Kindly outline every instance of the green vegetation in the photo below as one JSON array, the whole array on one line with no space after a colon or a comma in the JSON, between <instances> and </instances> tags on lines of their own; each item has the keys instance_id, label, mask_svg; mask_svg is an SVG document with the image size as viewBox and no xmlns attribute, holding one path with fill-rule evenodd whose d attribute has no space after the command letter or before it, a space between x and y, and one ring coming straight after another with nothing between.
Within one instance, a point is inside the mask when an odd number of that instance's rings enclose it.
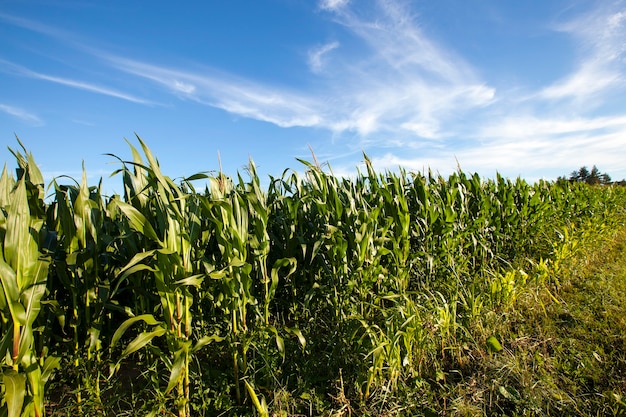
<instances>
[{"instance_id":1,"label":"green vegetation","mask_svg":"<svg viewBox=\"0 0 626 417\"><path fill-rule=\"evenodd\" d=\"M585 165L570 174L569 178L561 177L558 178L558 181L583 182L590 185L605 185L612 184L611 178L609 174L605 173L601 173L598 168L594 165L590 171ZM625 185L625 181L623 180L618 182L614 182L614 184Z\"/></svg>"},{"instance_id":2,"label":"green vegetation","mask_svg":"<svg viewBox=\"0 0 626 417\"><path fill-rule=\"evenodd\" d=\"M0 414L9 416L130 415L227 416L380 415L624 415L625 409L626 262L620 256L626 244L626 188L612 185L592 186L579 181L528 182L500 177L490 181L459 171L446 178L428 173L375 173L366 157L366 171L353 179L340 179L303 160L304 175L287 170L264 191L251 161L247 179L200 173L176 182L164 174L146 144L139 138L140 150L131 145L132 160L118 159L123 195L103 196L99 185L58 177L47 189L31 154L11 151L19 164L14 177L5 166L0 181L0 283L2 397Z\"/></svg>"}]
</instances>

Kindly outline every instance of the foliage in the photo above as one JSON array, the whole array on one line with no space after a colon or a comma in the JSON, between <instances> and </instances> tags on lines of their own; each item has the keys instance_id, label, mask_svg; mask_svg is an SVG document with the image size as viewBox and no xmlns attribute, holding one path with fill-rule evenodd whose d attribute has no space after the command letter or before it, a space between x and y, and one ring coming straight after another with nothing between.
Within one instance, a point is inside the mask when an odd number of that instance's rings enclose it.
<instances>
[{"instance_id":1,"label":"foliage","mask_svg":"<svg viewBox=\"0 0 626 417\"><path fill-rule=\"evenodd\" d=\"M138 138L139 148L130 144L131 161L111 155L121 165L113 174L122 178L122 195L104 196L99 186L60 177L51 182L50 202L44 203L44 183L32 157L14 152L19 164L17 179L4 170L0 182L0 236L2 243L2 392L1 408L9 415L43 415L44 397L59 413L100 415L143 414L153 415L334 414L364 413L429 415L435 410L470 412L471 387L465 379L492 385L480 401L490 414L521 412L522 407L543 405L540 401L525 403L519 399L527 385L484 365L509 356L512 334L500 324L509 322L523 305L549 313L565 282L561 274L588 240L585 230L599 235L623 222L626 191L621 187L590 187L582 182L529 182L504 178L486 179L459 171L446 178L430 173L376 173L366 156L366 170L352 179L340 179L303 160L304 175L288 169L263 191L253 163L249 162L248 177L227 178L222 172L197 174L175 181L165 175L145 142ZM614 389L616 405L625 393ZM448 404L446 398L458 398L458 404ZM59 364L63 372L52 373Z\"/></svg>"},{"instance_id":2,"label":"foliage","mask_svg":"<svg viewBox=\"0 0 626 417\"><path fill-rule=\"evenodd\" d=\"M573 171L570 175L568 179L571 182L582 182L591 185L606 185L611 184L611 178L609 174L605 173L600 173L599 169L594 165L590 171L586 166L583 166L576 171ZM566 179L563 177L559 177L559 180L563 181Z\"/></svg>"}]
</instances>

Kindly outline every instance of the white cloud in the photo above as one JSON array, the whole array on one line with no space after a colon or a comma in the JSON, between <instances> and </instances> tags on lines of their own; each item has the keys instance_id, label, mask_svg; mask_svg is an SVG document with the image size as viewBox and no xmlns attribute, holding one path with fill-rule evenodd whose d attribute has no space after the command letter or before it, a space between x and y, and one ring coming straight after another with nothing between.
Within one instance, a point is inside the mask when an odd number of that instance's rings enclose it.
<instances>
[{"instance_id":1,"label":"white cloud","mask_svg":"<svg viewBox=\"0 0 626 417\"><path fill-rule=\"evenodd\" d=\"M331 130L334 139L346 138L348 152L361 147L386 152L371 157L378 169L394 169L399 165L416 170L432 168L446 172L455 170L457 161L467 170L507 170L507 174L525 173L530 178L542 168L552 167L562 175L581 165L602 161L601 169L608 172L619 167L624 158L623 139L626 135L626 112L600 117L590 111L606 104L609 96L618 97L625 87L626 13L619 3L604 4L554 28L575 39L576 64L553 83L530 90L513 84L508 91L496 90L481 73L450 45L432 36L415 12L417 3L403 0L324 0L317 3L323 17L340 26L332 35L334 42L312 44L305 57L309 70L307 84L290 86L277 82L262 82L210 68L184 68L115 56L87 47L79 48L115 69L151 81L172 97L212 106L236 115L267 122L282 127L311 127ZM131 94L96 84L39 73L14 66L12 70L28 76L144 104L150 103ZM55 34L55 29L22 21L14 23L54 36L69 38L66 33ZM337 167L337 172L349 172L347 168Z\"/></svg>"},{"instance_id":2,"label":"white cloud","mask_svg":"<svg viewBox=\"0 0 626 417\"><path fill-rule=\"evenodd\" d=\"M324 64L323 59L324 55L335 49L339 47L339 42L335 41L310 49L308 55L308 60L309 66L312 72L317 73L321 72L323 68Z\"/></svg>"},{"instance_id":3,"label":"white cloud","mask_svg":"<svg viewBox=\"0 0 626 417\"><path fill-rule=\"evenodd\" d=\"M599 132L619 128L626 129L626 114L612 117L580 118L568 118L527 116L512 116L478 129L476 135L483 138L522 139L530 139L538 137L555 136L567 134L586 132L588 133Z\"/></svg>"},{"instance_id":4,"label":"white cloud","mask_svg":"<svg viewBox=\"0 0 626 417\"><path fill-rule=\"evenodd\" d=\"M344 132L353 132L364 140L373 140L372 135L416 135L431 139L449 135L445 127L446 118L471 109L487 105L494 100L495 90L477 77L471 67L460 58L431 40L421 30L416 20L407 13L402 4L394 1L376 1L371 15L362 12L362 5L345 1L325 1L319 5L331 13L342 26L352 33L363 46L356 52L345 51L338 59L326 60L327 54L340 46L338 40L309 49L308 64L313 74L324 73L324 77L316 81L314 89L289 88L276 84L261 83L208 68L197 70L182 69L103 54L99 56L118 69L155 82L180 98L194 100L238 115L268 122L283 127L300 126L326 128L338 135Z\"/></svg>"},{"instance_id":5,"label":"white cloud","mask_svg":"<svg viewBox=\"0 0 626 417\"><path fill-rule=\"evenodd\" d=\"M26 74L34 78L40 79L67 86L95 93L109 96L128 101L140 104L154 104L153 102L116 90L94 84L81 81L34 72Z\"/></svg>"},{"instance_id":6,"label":"white cloud","mask_svg":"<svg viewBox=\"0 0 626 417\"><path fill-rule=\"evenodd\" d=\"M603 67L602 63L592 62L582 64L576 72L542 90L539 96L548 99L579 98L588 97L606 90L617 84L623 83L624 79L619 72Z\"/></svg>"},{"instance_id":7,"label":"white cloud","mask_svg":"<svg viewBox=\"0 0 626 417\"><path fill-rule=\"evenodd\" d=\"M0 59L0 65L4 66L5 71L14 73L18 75L51 82L95 93L109 96L136 103L141 104L156 104L148 100L114 89L83 81L50 75L34 71L23 66L4 60Z\"/></svg>"},{"instance_id":8,"label":"white cloud","mask_svg":"<svg viewBox=\"0 0 626 417\"><path fill-rule=\"evenodd\" d=\"M119 57L109 56L108 60L118 69L152 81L174 93L188 99L242 116L272 123L282 127L305 126L316 126L322 124L322 118L318 113L315 102L295 93L276 87L259 84L252 81L209 69L205 69L195 72L160 66Z\"/></svg>"},{"instance_id":9,"label":"white cloud","mask_svg":"<svg viewBox=\"0 0 626 417\"><path fill-rule=\"evenodd\" d=\"M352 2L345 0L324 0L317 4L351 35L358 46L342 52L336 59L328 60L328 54L339 47L339 40L309 49L308 64L315 77L323 72L323 78L315 79L311 88L290 88L277 84L261 83L227 73L205 68L195 71L114 56L93 47L72 45L80 50L108 63L119 70L148 79L166 88L171 95L223 109L231 113L272 123L282 127L303 126L329 129L336 135L348 132L364 140L373 140L373 135L391 136L396 134L434 138L450 135L445 129L447 117L489 104L494 98L495 90L477 77L474 70L463 59L432 39L422 30L418 21L409 11L408 3L391 0L384 1ZM150 102L132 94L88 82L39 73L21 68L23 75L144 104ZM12 23L67 41L68 34L29 21L13 20Z\"/></svg>"},{"instance_id":10,"label":"white cloud","mask_svg":"<svg viewBox=\"0 0 626 417\"><path fill-rule=\"evenodd\" d=\"M626 10L607 9L602 7L579 18L556 27L556 29L569 34L579 41L580 54L578 67L569 75L540 91L540 97L551 99L559 99L568 98L582 100L601 93L609 92L613 89L626 87L626 77L624 77L624 58L626 50Z\"/></svg>"},{"instance_id":11,"label":"white cloud","mask_svg":"<svg viewBox=\"0 0 626 417\"><path fill-rule=\"evenodd\" d=\"M193 94L196 90L196 86L191 84L182 82L177 80L174 80L173 87L174 90L177 90L185 94Z\"/></svg>"},{"instance_id":12,"label":"white cloud","mask_svg":"<svg viewBox=\"0 0 626 417\"><path fill-rule=\"evenodd\" d=\"M52 37L70 41L75 38L75 34L73 34L57 27L54 27L37 22L32 20L26 19L0 12L0 19L10 24Z\"/></svg>"},{"instance_id":13,"label":"white cloud","mask_svg":"<svg viewBox=\"0 0 626 417\"><path fill-rule=\"evenodd\" d=\"M419 121L411 122L411 121L402 123L400 127L405 130L413 133L417 136L428 139L434 139L438 138L439 134L439 126L437 122L433 120L434 121Z\"/></svg>"},{"instance_id":14,"label":"white cloud","mask_svg":"<svg viewBox=\"0 0 626 417\"><path fill-rule=\"evenodd\" d=\"M399 166L411 171L423 172L432 169L447 176L459 167L466 172L477 172L484 177L493 177L497 171L508 177L521 176L530 182L542 178L555 180L559 175L566 175L574 169L584 165L599 164L599 168L618 179L626 173L623 167L623 138L626 133L626 127L622 126L612 131L603 133L584 133L575 132L562 136L539 135L524 139L512 138L484 141L466 148L436 149L420 153L391 151L371 158L375 170L396 170Z\"/></svg>"},{"instance_id":15,"label":"white cloud","mask_svg":"<svg viewBox=\"0 0 626 417\"><path fill-rule=\"evenodd\" d=\"M341 60L336 60L324 67L324 74L328 77L331 91L336 95L333 118L329 125L337 133L352 131L370 139L374 134L423 136L428 139L448 136L445 120L452 116L491 103L495 97L495 90L477 77L472 67L460 57L428 36L421 28L418 19L409 11L409 4L401 1L381 1L353 3L340 9L330 8L336 21L360 40L363 46L357 53L344 52Z\"/></svg>"},{"instance_id":16,"label":"white cloud","mask_svg":"<svg viewBox=\"0 0 626 417\"><path fill-rule=\"evenodd\" d=\"M338 10L344 7L348 4L350 0L320 0L319 5L320 9L334 11Z\"/></svg>"},{"instance_id":17,"label":"white cloud","mask_svg":"<svg viewBox=\"0 0 626 417\"><path fill-rule=\"evenodd\" d=\"M451 49L440 44L424 32L417 17L411 12L410 3L402 1L388 1L378 0L367 4L373 3L373 7L354 7L335 14L338 22L342 24L360 38L370 47L371 56L363 57L365 61L373 62L373 66L380 71L383 67L395 73L405 76L417 76L422 79L441 81L451 83L464 83L471 80L475 80L474 70L465 62L463 58L453 53Z\"/></svg>"},{"instance_id":18,"label":"white cloud","mask_svg":"<svg viewBox=\"0 0 626 417\"><path fill-rule=\"evenodd\" d=\"M43 121L36 115L18 107L8 105L0 103L0 111L15 117L29 123L36 125L42 125Z\"/></svg>"}]
</instances>

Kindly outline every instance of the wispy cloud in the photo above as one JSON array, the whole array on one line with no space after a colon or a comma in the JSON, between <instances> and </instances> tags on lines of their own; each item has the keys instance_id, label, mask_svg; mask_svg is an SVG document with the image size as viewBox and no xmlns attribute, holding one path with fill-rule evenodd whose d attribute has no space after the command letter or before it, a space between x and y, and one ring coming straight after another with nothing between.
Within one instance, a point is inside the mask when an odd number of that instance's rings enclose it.
<instances>
[{"instance_id":1,"label":"wispy cloud","mask_svg":"<svg viewBox=\"0 0 626 417\"><path fill-rule=\"evenodd\" d=\"M114 89L83 81L36 72L30 69L12 62L0 59L0 65L6 72L10 72L18 75L50 82L67 86L74 88L108 96L140 104L154 105L155 103L145 99Z\"/></svg>"},{"instance_id":2,"label":"wispy cloud","mask_svg":"<svg viewBox=\"0 0 626 417\"><path fill-rule=\"evenodd\" d=\"M478 129L477 135L484 138L519 139L530 139L536 137L551 137L575 133L596 133L614 129L622 129L626 130L626 114L612 117L604 117L586 118L578 117L574 118L552 117L524 116L514 116L506 118L498 122L490 124Z\"/></svg>"},{"instance_id":3,"label":"wispy cloud","mask_svg":"<svg viewBox=\"0 0 626 417\"><path fill-rule=\"evenodd\" d=\"M618 9L602 7L581 17L555 27L555 29L569 34L579 42L580 53L578 66L574 71L541 91L539 96L549 99L563 99L567 98L583 100L595 95L617 88L623 89L626 85L626 79L624 72L626 65L625 57L626 49L626 10L618 2L611 5L618 4Z\"/></svg>"},{"instance_id":4,"label":"wispy cloud","mask_svg":"<svg viewBox=\"0 0 626 417\"><path fill-rule=\"evenodd\" d=\"M315 47L309 50L308 56L308 60L309 66L312 72L317 73L321 72L323 68L324 64L323 57L331 51L339 47L339 42L335 41L319 46Z\"/></svg>"},{"instance_id":5,"label":"wispy cloud","mask_svg":"<svg viewBox=\"0 0 626 417\"><path fill-rule=\"evenodd\" d=\"M474 71L461 57L454 54L451 49L439 44L425 33L421 28L418 17L411 10L410 4L401 0L395 1L367 1L368 7L346 7L339 9L334 8L330 10L337 22L343 25L370 47L370 54L362 57L364 61L358 61L359 66L368 61L373 69L383 69L392 70L392 75L416 76L422 79L430 77L434 80L455 83L464 83L475 79Z\"/></svg>"},{"instance_id":6,"label":"wispy cloud","mask_svg":"<svg viewBox=\"0 0 626 417\"><path fill-rule=\"evenodd\" d=\"M372 163L377 170L396 170L399 166L412 171L423 171L432 168L445 175L454 171L460 165L463 170L470 172L477 172L485 176L492 176L497 172L510 177L521 176L530 181L541 178L554 179L560 175L565 175L573 169L585 165L595 164L602 160L600 167L603 171L625 176L626 172L623 167L623 138L626 133L626 126L620 125L613 129L597 132L574 132L564 135L539 134L523 140L516 138L502 138L486 140L463 147L436 149L417 155L407 152L390 151L372 158Z\"/></svg>"},{"instance_id":7,"label":"wispy cloud","mask_svg":"<svg viewBox=\"0 0 626 417\"><path fill-rule=\"evenodd\" d=\"M192 100L242 116L272 123L282 127L302 126L329 129L338 135L347 132L354 132L363 140L373 140L371 135L392 133L428 139L442 138L450 134L444 126L446 118L472 108L488 105L494 100L495 90L479 79L469 64L432 40L422 32L417 21L405 8L406 4L398 1L381 1L369 2L367 7L346 1L328 0L318 3L319 8L337 23L349 31L362 45L355 54L347 51L331 61L325 59L329 53L339 47L339 42L335 41L312 47L307 51L308 65L314 76L323 73L323 78L315 80L313 89L292 88L277 84L261 83L210 68L196 70L182 69L103 53L99 56L117 69L155 82L177 97Z\"/></svg>"},{"instance_id":8,"label":"wispy cloud","mask_svg":"<svg viewBox=\"0 0 626 417\"><path fill-rule=\"evenodd\" d=\"M36 115L18 107L0 103L0 111L15 117L25 122L35 125L40 126L38 125L43 125L43 121Z\"/></svg>"},{"instance_id":9,"label":"wispy cloud","mask_svg":"<svg viewBox=\"0 0 626 417\"><path fill-rule=\"evenodd\" d=\"M336 153L351 152L358 148L385 149L385 153L372 158L380 168L394 168L398 165L420 170L431 166L443 170L456 168L456 159L466 169L507 169L514 174L550 166L574 167L601 159L611 166L601 166L603 170L613 169L624 156L619 144L626 135L626 111L600 117L592 111L623 94L626 84L626 11L623 1L597 2L573 18L552 28L573 39L575 64L551 84L524 89L522 73L516 74L522 85L511 85L509 91L496 90L481 70L468 61L461 51L433 35L416 12L419 6L409 0L319 0L316 9L316 18L326 19L336 26L328 43L328 36L301 48L305 83L286 85L283 80L259 81L210 67L191 64L183 67L171 63L130 58L76 43L67 32L30 21L0 14L0 20L61 40L118 75L134 75L143 89L153 87L167 96L158 100L186 100L221 109L234 115L266 122L282 127L307 127L330 130L334 138L350 144ZM124 89L105 86L98 82L38 72L0 60L0 66L17 74L141 104L155 104Z\"/></svg>"},{"instance_id":10,"label":"wispy cloud","mask_svg":"<svg viewBox=\"0 0 626 417\"><path fill-rule=\"evenodd\" d=\"M112 56L108 56L109 63L119 70L153 81L178 97L192 100L242 116L272 123L282 127L305 126L318 126L323 118L318 113L315 102L303 95L291 92L284 88L265 85L207 68L195 72L151 64L130 59Z\"/></svg>"},{"instance_id":11,"label":"wispy cloud","mask_svg":"<svg viewBox=\"0 0 626 417\"><path fill-rule=\"evenodd\" d=\"M320 0L319 5L320 9L324 10L328 10L335 11L340 9L348 4L350 0Z\"/></svg>"},{"instance_id":12,"label":"wispy cloud","mask_svg":"<svg viewBox=\"0 0 626 417\"><path fill-rule=\"evenodd\" d=\"M0 12L0 20L4 21L12 25L45 35L51 37L70 41L76 37L76 35L72 33L59 28L28 19Z\"/></svg>"},{"instance_id":13,"label":"wispy cloud","mask_svg":"<svg viewBox=\"0 0 626 417\"><path fill-rule=\"evenodd\" d=\"M35 72L30 72L30 74L26 74L35 78L48 81L59 84L95 93L109 96L128 101L140 104L156 104L150 101L140 98L133 95L121 92L116 90L82 81L59 77L49 75Z\"/></svg>"},{"instance_id":14,"label":"wispy cloud","mask_svg":"<svg viewBox=\"0 0 626 417\"><path fill-rule=\"evenodd\" d=\"M451 134L444 126L448 116L493 102L495 90L479 79L472 68L461 58L428 37L421 29L417 18L408 12L408 4L399 0L356 2L345 0L325 0L317 3L322 14L349 31L360 46L354 52L346 51L336 58L328 61L328 54L339 47L339 40L311 47L307 53L308 65L313 77L324 75L312 82L313 88L289 87L279 84L262 83L213 69L202 68L196 71L116 56L92 47L73 45L93 58L102 60L117 69L152 81L163 87L172 95L222 109L233 114L268 122L283 127L302 126L328 129L337 135L348 132L363 140L372 140L374 134L394 134L431 139L446 137ZM92 82L38 72L13 65L13 69L22 75L143 104L153 104L135 95ZM72 38L63 31L23 19L0 15L0 19L7 20L16 25L67 41Z\"/></svg>"}]
</instances>

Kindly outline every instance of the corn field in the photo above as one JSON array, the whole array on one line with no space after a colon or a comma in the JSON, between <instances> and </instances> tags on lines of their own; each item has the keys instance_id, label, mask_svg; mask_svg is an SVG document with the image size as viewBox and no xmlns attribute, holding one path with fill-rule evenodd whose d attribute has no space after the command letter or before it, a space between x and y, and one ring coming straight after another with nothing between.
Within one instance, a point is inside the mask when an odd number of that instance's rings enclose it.
<instances>
[{"instance_id":1,"label":"corn field","mask_svg":"<svg viewBox=\"0 0 626 417\"><path fill-rule=\"evenodd\" d=\"M541 181L533 184L505 178L486 179L459 171L446 178L431 173L375 172L365 156L365 170L352 179L337 178L317 164L300 160L302 171L287 170L264 188L251 160L245 174L232 179L221 173L201 173L176 181L165 175L145 142L138 138L139 147L129 143L132 159L109 155L119 165L113 175L121 180L121 195L104 196L101 184L89 185L85 173L80 181L61 176L46 185L32 155L24 147L12 152L18 167L14 171L5 166L0 178L1 386L1 416L43 416L71 403L77 413L117 415L121 410L106 409L115 395L120 407L140 408L150 415L271 415L280 405L280 392L287 392L304 402L315 392L327 392L338 384L363 402L382 392L393 392L397 385L434 375L470 341L469 330L477 314L511 305L528 282L551 281L551 272L574 251L573 231L589 222L609 228L622 217L626 199L624 187ZM488 343L493 350L502 349L494 336ZM312 403L299 414L316 414Z\"/></svg>"}]
</instances>

